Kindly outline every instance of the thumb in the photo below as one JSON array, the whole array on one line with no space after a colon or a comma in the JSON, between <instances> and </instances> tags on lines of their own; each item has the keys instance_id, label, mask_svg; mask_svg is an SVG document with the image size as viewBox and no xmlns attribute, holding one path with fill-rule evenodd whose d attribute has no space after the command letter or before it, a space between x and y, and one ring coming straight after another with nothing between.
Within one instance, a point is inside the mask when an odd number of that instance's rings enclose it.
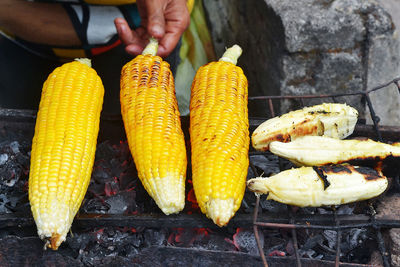
<instances>
[{"instance_id":1,"label":"thumb","mask_svg":"<svg viewBox=\"0 0 400 267\"><path fill-rule=\"evenodd\" d=\"M165 32L165 22L164 11L165 7L159 2L161 1L145 1L148 19L147 30L150 35L158 39L160 39L164 36Z\"/></svg>"}]
</instances>

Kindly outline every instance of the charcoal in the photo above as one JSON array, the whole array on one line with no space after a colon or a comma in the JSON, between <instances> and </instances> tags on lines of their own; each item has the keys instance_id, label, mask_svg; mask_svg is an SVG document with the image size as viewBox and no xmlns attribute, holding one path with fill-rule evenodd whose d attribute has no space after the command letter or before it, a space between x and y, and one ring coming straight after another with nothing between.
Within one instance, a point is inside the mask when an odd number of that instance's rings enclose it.
<instances>
[{"instance_id":1,"label":"charcoal","mask_svg":"<svg viewBox=\"0 0 400 267\"><path fill-rule=\"evenodd\" d=\"M233 242L233 241L228 238L224 238L217 234L213 232L214 233L210 233L206 236L200 241L196 241L194 244L194 247L199 248L210 250L229 251L236 251L237 249Z\"/></svg>"},{"instance_id":2,"label":"charcoal","mask_svg":"<svg viewBox=\"0 0 400 267\"><path fill-rule=\"evenodd\" d=\"M20 176L18 173L17 175L15 171L12 171L10 176L7 179L5 176L4 184L9 187L13 187L17 182Z\"/></svg>"},{"instance_id":3,"label":"charcoal","mask_svg":"<svg viewBox=\"0 0 400 267\"><path fill-rule=\"evenodd\" d=\"M294 255L295 253L294 245L292 240L289 240L287 243L285 248L288 255Z\"/></svg>"},{"instance_id":4,"label":"charcoal","mask_svg":"<svg viewBox=\"0 0 400 267\"><path fill-rule=\"evenodd\" d=\"M175 228L169 239L170 242L171 240L171 236L173 237L172 241L176 246L181 247L188 247L192 246L194 241L195 241L196 236L195 235L196 231L194 229L188 228L177 228L176 230Z\"/></svg>"},{"instance_id":5,"label":"charcoal","mask_svg":"<svg viewBox=\"0 0 400 267\"><path fill-rule=\"evenodd\" d=\"M144 241L145 246L148 247L155 245L160 246L166 244L167 238L167 232L163 229L159 230L151 229L146 229L143 235Z\"/></svg>"},{"instance_id":6,"label":"charcoal","mask_svg":"<svg viewBox=\"0 0 400 267\"><path fill-rule=\"evenodd\" d=\"M287 241L283 238L281 237L279 233L267 232L264 231L264 232L263 236L267 236L269 238L264 238L264 250L283 250L285 246Z\"/></svg>"},{"instance_id":7,"label":"charcoal","mask_svg":"<svg viewBox=\"0 0 400 267\"><path fill-rule=\"evenodd\" d=\"M9 159L8 154L0 154L0 166L5 164L8 160Z\"/></svg>"},{"instance_id":8,"label":"charcoal","mask_svg":"<svg viewBox=\"0 0 400 267\"><path fill-rule=\"evenodd\" d=\"M354 206L348 205L341 205L337 210L337 214L342 215L349 215L353 214L354 210Z\"/></svg>"},{"instance_id":9,"label":"charcoal","mask_svg":"<svg viewBox=\"0 0 400 267\"><path fill-rule=\"evenodd\" d=\"M138 183L138 180L135 166L131 164L131 166L124 172L120 174L119 181L120 187L122 190L126 190L130 189L135 188L136 183Z\"/></svg>"},{"instance_id":10,"label":"charcoal","mask_svg":"<svg viewBox=\"0 0 400 267\"><path fill-rule=\"evenodd\" d=\"M105 184L103 183L98 183L92 180L89 185L88 190L86 197L87 198L89 198L101 196L105 194Z\"/></svg>"},{"instance_id":11,"label":"charcoal","mask_svg":"<svg viewBox=\"0 0 400 267\"><path fill-rule=\"evenodd\" d=\"M117 194L120 190L119 185L117 179L114 178L113 180L105 183L104 191L106 196L111 196Z\"/></svg>"},{"instance_id":12,"label":"charcoal","mask_svg":"<svg viewBox=\"0 0 400 267\"><path fill-rule=\"evenodd\" d=\"M6 204L8 201L7 197L3 194L0 194L0 214L3 213L10 213L11 211L7 208Z\"/></svg>"},{"instance_id":13,"label":"charcoal","mask_svg":"<svg viewBox=\"0 0 400 267\"><path fill-rule=\"evenodd\" d=\"M351 229L349 234L348 237L347 241L350 247L350 251L351 250L357 247L364 242L367 237L366 232L367 234L367 230L366 229L362 229L354 228L356 229Z\"/></svg>"},{"instance_id":14,"label":"charcoal","mask_svg":"<svg viewBox=\"0 0 400 267\"><path fill-rule=\"evenodd\" d=\"M331 230L324 230L323 235L328 243L329 248L334 249L332 248L336 247L337 239L337 231Z\"/></svg>"},{"instance_id":15,"label":"charcoal","mask_svg":"<svg viewBox=\"0 0 400 267\"><path fill-rule=\"evenodd\" d=\"M313 256L317 253L314 250L310 249L305 250L303 249L299 249L299 256L302 257L310 258L314 258Z\"/></svg>"},{"instance_id":16,"label":"charcoal","mask_svg":"<svg viewBox=\"0 0 400 267\"><path fill-rule=\"evenodd\" d=\"M116 232L113 228L106 228L104 232L106 233L109 238L111 238L115 236Z\"/></svg>"},{"instance_id":17,"label":"charcoal","mask_svg":"<svg viewBox=\"0 0 400 267\"><path fill-rule=\"evenodd\" d=\"M283 250L285 246L281 244L282 245L279 245L272 247L268 249L265 249L265 244L264 247L264 254L270 256L276 255L279 250L280 253L278 254L280 254L284 253L286 256L286 253L281 250Z\"/></svg>"},{"instance_id":18,"label":"charcoal","mask_svg":"<svg viewBox=\"0 0 400 267\"><path fill-rule=\"evenodd\" d=\"M110 143L111 142L106 141L97 145L96 150L96 155L95 157L96 161L104 159L111 159L115 157L116 155L116 151Z\"/></svg>"},{"instance_id":19,"label":"charcoal","mask_svg":"<svg viewBox=\"0 0 400 267\"><path fill-rule=\"evenodd\" d=\"M20 165L26 167L25 169L28 170L30 163L30 157L28 155L20 153L19 153L14 157L16 158L16 162Z\"/></svg>"},{"instance_id":20,"label":"charcoal","mask_svg":"<svg viewBox=\"0 0 400 267\"><path fill-rule=\"evenodd\" d=\"M123 250L122 256L129 258L136 256L139 252L139 250L132 245L130 244L128 244L124 246L122 250Z\"/></svg>"},{"instance_id":21,"label":"charcoal","mask_svg":"<svg viewBox=\"0 0 400 267\"><path fill-rule=\"evenodd\" d=\"M111 171L113 175L113 176L118 177L122 174L121 173L127 169L127 168L126 164L125 167L120 160L115 158L110 159Z\"/></svg>"},{"instance_id":22,"label":"charcoal","mask_svg":"<svg viewBox=\"0 0 400 267\"><path fill-rule=\"evenodd\" d=\"M104 214L110 209L110 205L101 199L99 198L95 198L87 200L83 203L82 208L85 213L97 213Z\"/></svg>"},{"instance_id":23,"label":"charcoal","mask_svg":"<svg viewBox=\"0 0 400 267\"><path fill-rule=\"evenodd\" d=\"M73 236L69 235L68 235L66 239L66 244L67 242L68 246L77 251L86 247L90 242L94 242L95 240L95 236L92 234L85 233L81 233L79 234L74 234Z\"/></svg>"},{"instance_id":24,"label":"charcoal","mask_svg":"<svg viewBox=\"0 0 400 267\"><path fill-rule=\"evenodd\" d=\"M254 232L250 230L239 230L238 228L238 232L233 236L234 245L235 244L239 250L240 251L248 253L254 255L258 255L259 253L257 245L254 234ZM261 246L263 247L264 240L264 236L260 234L260 238Z\"/></svg>"},{"instance_id":25,"label":"charcoal","mask_svg":"<svg viewBox=\"0 0 400 267\"><path fill-rule=\"evenodd\" d=\"M125 201L123 196L119 195L113 195L115 196L108 197L105 201L109 206L108 212L106 213L113 214L120 214L124 213L127 209L128 207L126 202Z\"/></svg>"},{"instance_id":26,"label":"charcoal","mask_svg":"<svg viewBox=\"0 0 400 267\"><path fill-rule=\"evenodd\" d=\"M319 243L321 243L324 239L324 238L321 234L317 234L317 235L311 237L307 239L307 240L304 245L303 245L301 249L304 250L309 250L313 248Z\"/></svg>"},{"instance_id":27,"label":"charcoal","mask_svg":"<svg viewBox=\"0 0 400 267\"><path fill-rule=\"evenodd\" d=\"M106 171L107 170L100 166L96 166L98 167L94 168L92 175L92 177L96 182L100 183L104 183L110 180L111 178L112 177L110 173Z\"/></svg>"},{"instance_id":28,"label":"charcoal","mask_svg":"<svg viewBox=\"0 0 400 267\"><path fill-rule=\"evenodd\" d=\"M20 152L20 148L19 150L20 144L16 141L12 142L11 141L10 145L9 145L12 151L12 153L16 154Z\"/></svg>"},{"instance_id":29,"label":"charcoal","mask_svg":"<svg viewBox=\"0 0 400 267\"><path fill-rule=\"evenodd\" d=\"M267 200L266 197L262 197L260 200L260 206L261 206L263 210L270 212L277 213L282 213L287 212L287 205L285 204L280 203L273 200Z\"/></svg>"},{"instance_id":30,"label":"charcoal","mask_svg":"<svg viewBox=\"0 0 400 267\"><path fill-rule=\"evenodd\" d=\"M258 176L260 176L267 177L280 172L278 164L277 165L278 160L277 156L270 154L266 154L268 155L253 155L249 158L258 171ZM249 178L253 178L257 175L252 172L251 167L250 169L253 175L253 176Z\"/></svg>"},{"instance_id":31,"label":"charcoal","mask_svg":"<svg viewBox=\"0 0 400 267\"><path fill-rule=\"evenodd\" d=\"M130 235L127 239L127 243L130 244L136 248L137 248L141 247L143 243L143 239L141 234L132 234L134 235Z\"/></svg>"},{"instance_id":32,"label":"charcoal","mask_svg":"<svg viewBox=\"0 0 400 267\"><path fill-rule=\"evenodd\" d=\"M317 212L320 214L333 214L333 210L329 208L321 207L319 208L317 208Z\"/></svg>"},{"instance_id":33,"label":"charcoal","mask_svg":"<svg viewBox=\"0 0 400 267\"><path fill-rule=\"evenodd\" d=\"M314 214L318 213L318 212L317 208L311 207L304 207L306 208L302 208L300 211L300 213L309 214Z\"/></svg>"}]
</instances>

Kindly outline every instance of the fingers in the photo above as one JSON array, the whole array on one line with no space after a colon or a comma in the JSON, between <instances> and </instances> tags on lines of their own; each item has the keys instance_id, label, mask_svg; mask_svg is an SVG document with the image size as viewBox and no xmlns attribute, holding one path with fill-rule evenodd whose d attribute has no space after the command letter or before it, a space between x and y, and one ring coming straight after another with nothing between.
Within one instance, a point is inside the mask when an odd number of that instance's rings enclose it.
<instances>
[{"instance_id":1,"label":"fingers","mask_svg":"<svg viewBox=\"0 0 400 267\"><path fill-rule=\"evenodd\" d=\"M146 0L148 1L144 1L147 14L147 25L145 25L150 35L158 39L160 39L164 36L165 32L165 20L164 13L167 6L168 1L162 0L156 0L150 1Z\"/></svg>"},{"instance_id":2,"label":"fingers","mask_svg":"<svg viewBox=\"0 0 400 267\"><path fill-rule=\"evenodd\" d=\"M162 57L166 57L167 56L173 51L180 39L181 34L180 34L176 32L172 33L167 33L161 41L160 41L157 54L158 55Z\"/></svg>"},{"instance_id":3,"label":"fingers","mask_svg":"<svg viewBox=\"0 0 400 267\"><path fill-rule=\"evenodd\" d=\"M141 54L145 46L145 44L144 40L146 40L141 37L145 34L145 30L143 28L139 28L135 31L132 31L129 26L125 19L121 18L116 18L114 21L119 37L124 45L126 46L125 49L128 54L135 55Z\"/></svg>"},{"instance_id":4,"label":"fingers","mask_svg":"<svg viewBox=\"0 0 400 267\"><path fill-rule=\"evenodd\" d=\"M148 43L149 37L154 37L159 40L159 46L157 55L164 57L169 55L177 45L183 33L189 25L190 17L186 4L186 0L137 0L137 5L142 21L142 26L134 31L130 29L128 24L124 19L120 18L115 19L115 24L120 38L126 47L126 51L130 54L135 55L140 54Z\"/></svg>"},{"instance_id":5,"label":"fingers","mask_svg":"<svg viewBox=\"0 0 400 267\"><path fill-rule=\"evenodd\" d=\"M124 44L126 45L137 42L139 38L135 32L131 30L126 20L122 18L116 18L114 21L119 37Z\"/></svg>"},{"instance_id":6,"label":"fingers","mask_svg":"<svg viewBox=\"0 0 400 267\"><path fill-rule=\"evenodd\" d=\"M168 6L165 14L166 20L166 33L164 37L160 41L158 55L164 57L170 54L176 46L180 39L182 35L189 25L190 21L190 16L186 6L186 0L174 0Z\"/></svg>"}]
</instances>

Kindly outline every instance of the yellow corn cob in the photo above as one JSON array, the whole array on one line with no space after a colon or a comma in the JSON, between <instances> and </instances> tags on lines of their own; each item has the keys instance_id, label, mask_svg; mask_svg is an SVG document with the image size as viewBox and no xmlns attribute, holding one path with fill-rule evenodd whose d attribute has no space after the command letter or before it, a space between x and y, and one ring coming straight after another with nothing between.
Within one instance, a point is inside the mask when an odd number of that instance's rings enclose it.
<instances>
[{"instance_id":1,"label":"yellow corn cob","mask_svg":"<svg viewBox=\"0 0 400 267\"><path fill-rule=\"evenodd\" d=\"M279 156L287 159L300 166L313 166L344 163L348 163L361 165L365 164L378 166L380 163L389 164L396 170L400 162L400 147L371 140L340 140L328 137L320 136L305 136L288 143L284 143L276 141L270 143L270 151Z\"/></svg>"},{"instance_id":2,"label":"yellow corn cob","mask_svg":"<svg viewBox=\"0 0 400 267\"><path fill-rule=\"evenodd\" d=\"M190 129L192 156L193 185L196 198L202 211L218 225L223 226L228 223L240 206L244 194L246 177L248 169L248 150L249 142L247 96L247 80L241 68L236 66L236 62L242 51L240 47L236 45L227 50L219 62L213 62L201 67L197 72L191 87L190 118Z\"/></svg>"},{"instance_id":3,"label":"yellow corn cob","mask_svg":"<svg viewBox=\"0 0 400 267\"><path fill-rule=\"evenodd\" d=\"M345 104L329 103L324 103L322 104L305 108L287 113L281 116L270 119L259 125L252 135L252 144L255 149L265 151L269 149L269 142L276 141L289 142L295 139L295 138L307 135L322 135L342 139L353 133L355 125L357 121L358 114L357 110Z\"/></svg>"},{"instance_id":4,"label":"yellow corn cob","mask_svg":"<svg viewBox=\"0 0 400 267\"><path fill-rule=\"evenodd\" d=\"M185 180L187 161L185 143L180 121L180 116L175 95L174 80L168 63L159 56L155 56L158 45L156 39L151 39L143 54L138 56L124 66L121 73L121 95L121 110L130 149L138 171L138 175L146 190L165 214L177 213L183 209L185 200Z\"/></svg>"},{"instance_id":5,"label":"yellow corn cob","mask_svg":"<svg viewBox=\"0 0 400 267\"><path fill-rule=\"evenodd\" d=\"M39 237L47 240L47 246L56 250L65 239L74 217L80 206L89 184L94 159L99 127L100 114L102 107L104 91L102 82L95 70L90 67L90 59L81 59L63 65L54 70L43 85L42 94L36 121L35 132L32 144L30 173L29 180L29 197L32 211L38 230Z\"/></svg>"},{"instance_id":6,"label":"yellow corn cob","mask_svg":"<svg viewBox=\"0 0 400 267\"><path fill-rule=\"evenodd\" d=\"M249 189L254 192L264 194L268 194L268 198L283 203L301 207L310 206L314 207L344 204L376 197L385 191L388 185L388 181L386 177L370 168L347 165L338 165L336 166L326 166L317 168L307 167L295 168L281 172L268 178L258 178L250 179L247 183ZM323 180L323 175L326 180Z\"/></svg>"}]
</instances>

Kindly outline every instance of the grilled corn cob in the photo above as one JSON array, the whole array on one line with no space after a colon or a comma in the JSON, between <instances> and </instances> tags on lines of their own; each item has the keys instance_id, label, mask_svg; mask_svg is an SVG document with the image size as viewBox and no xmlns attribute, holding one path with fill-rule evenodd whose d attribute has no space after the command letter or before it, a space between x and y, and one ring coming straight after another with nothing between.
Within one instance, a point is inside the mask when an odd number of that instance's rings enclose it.
<instances>
[{"instance_id":1,"label":"grilled corn cob","mask_svg":"<svg viewBox=\"0 0 400 267\"><path fill-rule=\"evenodd\" d=\"M47 240L47 246L56 250L65 239L74 217L80 206L89 184L94 159L104 92L102 82L95 70L90 67L90 59L81 59L76 61L64 64L53 71L43 85L42 94L36 121L35 132L32 143L31 160L29 180L29 197L32 211L38 230L39 237Z\"/></svg>"},{"instance_id":2,"label":"grilled corn cob","mask_svg":"<svg viewBox=\"0 0 400 267\"><path fill-rule=\"evenodd\" d=\"M276 141L270 143L270 151L279 156L288 159L298 166L315 166L332 164L349 163L355 165L366 165L372 167L379 167L384 171L392 169L395 171L398 168L391 168L400 165L400 147L370 140L340 140L328 137L318 136L306 136L297 139L289 143L284 143ZM384 173L391 176L391 173ZM390 165L390 168L385 167Z\"/></svg>"},{"instance_id":3,"label":"grilled corn cob","mask_svg":"<svg viewBox=\"0 0 400 267\"><path fill-rule=\"evenodd\" d=\"M303 207L309 206L314 207L344 204L376 197L385 191L388 185L388 181L386 177L372 169L367 167L357 167L349 165L336 165L338 166L308 167L295 168L281 172L268 178L256 178L250 179L247 183L249 189L254 192L264 194L268 194L268 198L283 203Z\"/></svg>"},{"instance_id":4,"label":"grilled corn cob","mask_svg":"<svg viewBox=\"0 0 400 267\"><path fill-rule=\"evenodd\" d=\"M190 116L190 130L192 154L192 166L194 191L201 210L219 226L225 226L240 206L244 194L246 177L248 168L248 150L249 142L247 96L247 80L241 68L236 66L236 62L242 51L240 47L236 45L227 50L219 62L212 62L200 68L197 72L191 87Z\"/></svg>"},{"instance_id":5,"label":"grilled corn cob","mask_svg":"<svg viewBox=\"0 0 400 267\"><path fill-rule=\"evenodd\" d=\"M355 125L357 121L358 113L355 109L345 104L329 103L324 103L322 104L305 108L287 113L281 116L270 119L258 126L252 135L252 144L255 149L265 151L269 150L269 142L276 141L289 142L300 136L311 135L323 135L340 139L343 139L350 135L354 130Z\"/></svg>"},{"instance_id":6,"label":"grilled corn cob","mask_svg":"<svg viewBox=\"0 0 400 267\"><path fill-rule=\"evenodd\" d=\"M121 111L130 150L134 159L140 180L151 197L165 214L177 213L183 209L185 198L185 180L187 161L184 136L181 127L180 116L175 95L174 80L168 63L156 55L158 44L156 39L152 39L142 54L138 56L129 62L122 68L120 84L121 88L120 96L121 104Z\"/></svg>"}]
</instances>

